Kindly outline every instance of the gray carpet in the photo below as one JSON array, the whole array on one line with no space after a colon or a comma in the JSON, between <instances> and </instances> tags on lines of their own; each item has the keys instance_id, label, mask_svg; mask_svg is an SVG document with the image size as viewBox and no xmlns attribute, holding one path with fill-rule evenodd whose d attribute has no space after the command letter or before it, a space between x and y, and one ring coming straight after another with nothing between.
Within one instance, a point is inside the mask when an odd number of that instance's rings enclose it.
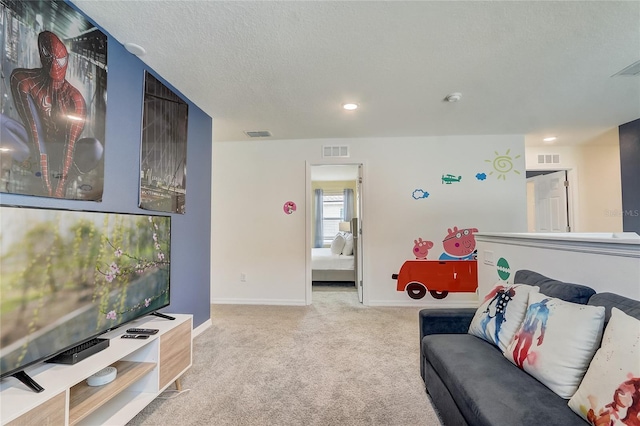
<instances>
[{"instance_id":1,"label":"gray carpet","mask_svg":"<svg viewBox=\"0 0 640 426\"><path fill-rule=\"evenodd\" d=\"M352 289L314 287L312 305L303 307L281 306L211 305L212 326L194 339L193 367L182 377L183 389L191 389L171 399L157 399L131 421L130 425L417 425L437 426L441 425L427 397L419 372L418 308L366 307L358 303L356 292ZM174 396L170 391L161 396Z\"/></svg>"}]
</instances>

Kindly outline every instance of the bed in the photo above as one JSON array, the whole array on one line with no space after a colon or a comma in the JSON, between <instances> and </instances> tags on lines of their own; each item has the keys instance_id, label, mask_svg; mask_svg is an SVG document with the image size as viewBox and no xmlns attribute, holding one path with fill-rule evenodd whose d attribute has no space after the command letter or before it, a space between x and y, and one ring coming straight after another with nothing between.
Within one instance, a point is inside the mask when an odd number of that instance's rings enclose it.
<instances>
[{"instance_id":1,"label":"bed","mask_svg":"<svg viewBox=\"0 0 640 426\"><path fill-rule=\"evenodd\" d=\"M312 281L322 281L326 282L345 281L350 281L355 282L355 255L333 254L330 247L325 248L312 248Z\"/></svg>"},{"instance_id":2,"label":"bed","mask_svg":"<svg viewBox=\"0 0 640 426\"><path fill-rule=\"evenodd\" d=\"M312 249L312 282L356 282L357 255L357 239L353 234L346 232L340 232L334 239L331 247L315 248ZM357 229L357 219L352 219L352 229ZM344 243L339 242L340 238L344 239Z\"/></svg>"}]
</instances>

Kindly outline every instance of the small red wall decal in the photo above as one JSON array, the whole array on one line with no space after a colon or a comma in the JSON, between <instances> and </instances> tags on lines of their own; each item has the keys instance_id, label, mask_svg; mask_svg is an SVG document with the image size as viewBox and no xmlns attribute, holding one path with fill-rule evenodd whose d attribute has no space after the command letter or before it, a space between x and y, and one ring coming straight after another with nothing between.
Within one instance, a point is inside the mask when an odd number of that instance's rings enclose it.
<instances>
[{"instance_id":1,"label":"small red wall decal","mask_svg":"<svg viewBox=\"0 0 640 426\"><path fill-rule=\"evenodd\" d=\"M283 207L283 211L287 214L289 215L293 213L297 208L296 204L292 201L288 201L284 203Z\"/></svg>"}]
</instances>

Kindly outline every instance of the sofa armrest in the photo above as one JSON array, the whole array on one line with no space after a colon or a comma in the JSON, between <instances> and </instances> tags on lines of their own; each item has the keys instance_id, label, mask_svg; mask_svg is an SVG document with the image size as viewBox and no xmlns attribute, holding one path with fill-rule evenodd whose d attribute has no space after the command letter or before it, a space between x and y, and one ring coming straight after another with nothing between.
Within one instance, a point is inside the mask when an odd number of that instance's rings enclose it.
<instances>
[{"instance_id":1,"label":"sofa armrest","mask_svg":"<svg viewBox=\"0 0 640 426\"><path fill-rule=\"evenodd\" d=\"M476 312L477 308L440 308L438 309L424 309L419 311L420 343L424 336L432 334L462 334L467 333L472 320Z\"/></svg>"}]
</instances>

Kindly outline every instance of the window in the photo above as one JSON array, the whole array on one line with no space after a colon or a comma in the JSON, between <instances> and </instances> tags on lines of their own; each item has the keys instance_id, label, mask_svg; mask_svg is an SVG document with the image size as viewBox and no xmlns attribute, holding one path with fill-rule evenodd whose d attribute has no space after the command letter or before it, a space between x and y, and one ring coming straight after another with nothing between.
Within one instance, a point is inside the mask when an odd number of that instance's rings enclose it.
<instances>
[{"instance_id":1,"label":"window","mask_svg":"<svg viewBox=\"0 0 640 426\"><path fill-rule=\"evenodd\" d=\"M339 231L339 224L343 219L344 197L342 192L325 191L323 194L323 238L325 245L329 244L330 245L336 235Z\"/></svg>"}]
</instances>

